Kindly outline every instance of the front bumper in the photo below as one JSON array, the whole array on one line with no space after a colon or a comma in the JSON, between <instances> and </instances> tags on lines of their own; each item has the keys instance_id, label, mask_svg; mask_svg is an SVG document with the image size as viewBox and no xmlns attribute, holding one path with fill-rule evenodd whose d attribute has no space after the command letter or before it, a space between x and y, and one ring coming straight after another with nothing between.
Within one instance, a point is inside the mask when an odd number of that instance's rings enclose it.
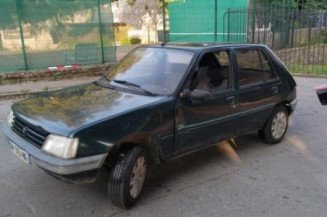
<instances>
[{"instance_id":1,"label":"front bumper","mask_svg":"<svg viewBox=\"0 0 327 217\"><path fill-rule=\"evenodd\" d=\"M2 128L3 131L8 140L19 147L21 149L29 154L31 164L36 165L52 175L58 178L68 181L76 182L76 176L78 176L79 182L83 182L83 174L85 174L86 182L94 181L98 173L93 171L99 171L102 167L104 163L107 156L107 153L102 154L93 156L67 160L62 159L51 156L45 153L40 149L31 144L19 136L11 130L7 123ZM90 177L90 174L94 174L95 177Z\"/></svg>"}]
</instances>

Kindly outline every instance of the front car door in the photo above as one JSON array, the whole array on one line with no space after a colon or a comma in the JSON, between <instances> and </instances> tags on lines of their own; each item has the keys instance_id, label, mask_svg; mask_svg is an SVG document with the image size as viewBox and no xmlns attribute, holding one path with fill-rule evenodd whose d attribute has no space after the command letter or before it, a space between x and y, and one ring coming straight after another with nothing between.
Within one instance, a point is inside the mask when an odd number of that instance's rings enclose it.
<instances>
[{"instance_id":1,"label":"front car door","mask_svg":"<svg viewBox=\"0 0 327 217\"><path fill-rule=\"evenodd\" d=\"M175 155L198 148L201 148L226 138L234 134L235 124L234 120L236 112L236 93L234 87L234 81L233 68L231 64L231 54L230 50L217 50L204 53L200 58L198 62L198 66L193 75L186 83L184 89L189 89L191 91L195 89L208 91L210 94L210 98L206 100L197 100L190 97L184 98L178 98L176 106L176 140L174 153Z\"/></svg>"}]
</instances>

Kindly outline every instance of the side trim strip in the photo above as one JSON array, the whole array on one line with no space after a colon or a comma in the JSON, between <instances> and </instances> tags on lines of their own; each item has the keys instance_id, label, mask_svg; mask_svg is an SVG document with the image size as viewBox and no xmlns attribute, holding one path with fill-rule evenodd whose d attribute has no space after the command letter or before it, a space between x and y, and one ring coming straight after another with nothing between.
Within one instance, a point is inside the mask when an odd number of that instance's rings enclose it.
<instances>
[{"instance_id":1,"label":"side trim strip","mask_svg":"<svg viewBox=\"0 0 327 217\"><path fill-rule=\"evenodd\" d=\"M248 115L258 112L266 110L274 107L276 105L274 104L271 104L264 106L254 109L237 113L235 114L230 115L221 117L211 120L205 121L200 123L192 124L186 126L182 125L177 126L177 130L179 131L183 131L195 129L203 127L208 125L212 125L230 119L238 117L242 117Z\"/></svg>"}]
</instances>

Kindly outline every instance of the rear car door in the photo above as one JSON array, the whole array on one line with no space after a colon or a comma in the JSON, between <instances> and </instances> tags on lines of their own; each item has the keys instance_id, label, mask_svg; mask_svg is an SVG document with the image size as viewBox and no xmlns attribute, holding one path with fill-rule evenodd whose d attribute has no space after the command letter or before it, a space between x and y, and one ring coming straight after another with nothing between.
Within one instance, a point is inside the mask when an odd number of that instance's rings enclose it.
<instances>
[{"instance_id":1,"label":"rear car door","mask_svg":"<svg viewBox=\"0 0 327 217\"><path fill-rule=\"evenodd\" d=\"M176 111L176 141L174 154L176 155L197 148L201 148L228 137L234 135L235 115L237 114L236 107L236 93L234 87L234 80L233 71L230 59L230 50L219 50L206 53L201 57L198 65L199 69L195 72L190 80L186 84L184 88L192 90L196 89L209 91L210 95L210 98L206 100L200 100L189 98L180 98L177 100Z\"/></svg>"},{"instance_id":2,"label":"rear car door","mask_svg":"<svg viewBox=\"0 0 327 217\"><path fill-rule=\"evenodd\" d=\"M276 67L271 59L265 52L263 49L259 49L260 58L263 66L264 80L265 81L263 85L262 86L264 96L266 104L275 104L279 102L280 100L280 95L279 95L282 84L282 82L280 79L276 70Z\"/></svg>"},{"instance_id":3,"label":"rear car door","mask_svg":"<svg viewBox=\"0 0 327 217\"><path fill-rule=\"evenodd\" d=\"M238 80L237 84L238 96L238 109L239 115L237 129L237 134L242 134L262 127L266 120L267 115L269 115L270 104L271 104L270 100L265 94L265 89L270 87L270 85L266 86L265 85L263 66L258 48L243 48L239 49L235 49L234 55L237 68L237 74Z\"/></svg>"}]
</instances>

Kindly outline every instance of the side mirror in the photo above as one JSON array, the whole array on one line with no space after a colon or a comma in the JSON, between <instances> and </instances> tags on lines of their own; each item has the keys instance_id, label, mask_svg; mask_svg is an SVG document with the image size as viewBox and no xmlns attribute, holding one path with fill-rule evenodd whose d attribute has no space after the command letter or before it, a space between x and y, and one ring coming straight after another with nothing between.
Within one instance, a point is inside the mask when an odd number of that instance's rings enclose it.
<instances>
[{"instance_id":1,"label":"side mirror","mask_svg":"<svg viewBox=\"0 0 327 217\"><path fill-rule=\"evenodd\" d=\"M191 92L191 97L192 99L203 100L208 100L210 97L210 92L205 90L195 89Z\"/></svg>"},{"instance_id":2,"label":"side mirror","mask_svg":"<svg viewBox=\"0 0 327 217\"><path fill-rule=\"evenodd\" d=\"M190 89L185 89L184 91L180 93L180 98L184 99L189 98L191 97L191 93Z\"/></svg>"},{"instance_id":3,"label":"side mirror","mask_svg":"<svg viewBox=\"0 0 327 217\"><path fill-rule=\"evenodd\" d=\"M195 89L192 91L188 89L184 90L180 95L181 98L189 98L199 100L203 100L201 101L208 100L210 97L210 92L209 92L205 90Z\"/></svg>"},{"instance_id":4,"label":"side mirror","mask_svg":"<svg viewBox=\"0 0 327 217\"><path fill-rule=\"evenodd\" d=\"M327 105L327 85L323 85L325 86L320 86L315 88L315 89L317 92L317 94L322 105Z\"/></svg>"}]
</instances>

